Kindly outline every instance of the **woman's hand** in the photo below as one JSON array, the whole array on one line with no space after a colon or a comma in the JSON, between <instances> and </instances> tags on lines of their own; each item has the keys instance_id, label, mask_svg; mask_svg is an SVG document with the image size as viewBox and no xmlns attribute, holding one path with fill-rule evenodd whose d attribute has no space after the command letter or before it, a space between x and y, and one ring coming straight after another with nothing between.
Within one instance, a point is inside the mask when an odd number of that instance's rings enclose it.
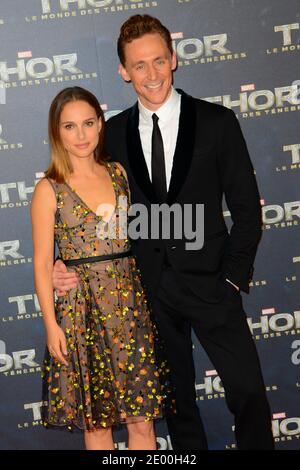
<instances>
[{"instance_id":1,"label":"woman's hand","mask_svg":"<svg viewBox=\"0 0 300 470\"><path fill-rule=\"evenodd\" d=\"M63 331L59 326L60 325L55 324L47 329L47 345L50 355L58 362L63 364L67 366L68 364L64 356L67 356L68 352L67 351L67 344L65 335Z\"/></svg>"}]
</instances>

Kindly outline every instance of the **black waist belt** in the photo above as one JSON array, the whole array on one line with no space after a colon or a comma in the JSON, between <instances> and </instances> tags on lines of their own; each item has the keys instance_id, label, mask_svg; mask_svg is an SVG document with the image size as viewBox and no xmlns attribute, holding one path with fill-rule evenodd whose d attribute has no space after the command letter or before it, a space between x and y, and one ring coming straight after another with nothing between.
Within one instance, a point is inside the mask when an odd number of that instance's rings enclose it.
<instances>
[{"instance_id":1,"label":"black waist belt","mask_svg":"<svg viewBox=\"0 0 300 470\"><path fill-rule=\"evenodd\" d=\"M91 263L108 260L113 260L115 259L127 257L131 255L131 250L126 251L128 252L117 253L113 253L108 255L103 255L84 258L67 260L62 260L66 266L71 266L89 263Z\"/></svg>"}]
</instances>

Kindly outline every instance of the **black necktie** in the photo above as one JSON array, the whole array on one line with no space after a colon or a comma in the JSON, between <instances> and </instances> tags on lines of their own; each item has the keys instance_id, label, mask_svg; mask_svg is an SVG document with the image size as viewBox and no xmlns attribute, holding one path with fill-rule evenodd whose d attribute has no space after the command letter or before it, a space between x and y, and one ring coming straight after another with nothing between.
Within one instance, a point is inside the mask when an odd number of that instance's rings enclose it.
<instances>
[{"instance_id":1,"label":"black necktie","mask_svg":"<svg viewBox=\"0 0 300 470\"><path fill-rule=\"evenodd\" d=\"M162 136L158 124L159 117L154 113L152 116L153 122L152 145L151 171L152 173L152 182L154 190L159 202L166 202L167 198L167 187L166 180L165 163L163 143Z\"/></svg>"}]
</instances>

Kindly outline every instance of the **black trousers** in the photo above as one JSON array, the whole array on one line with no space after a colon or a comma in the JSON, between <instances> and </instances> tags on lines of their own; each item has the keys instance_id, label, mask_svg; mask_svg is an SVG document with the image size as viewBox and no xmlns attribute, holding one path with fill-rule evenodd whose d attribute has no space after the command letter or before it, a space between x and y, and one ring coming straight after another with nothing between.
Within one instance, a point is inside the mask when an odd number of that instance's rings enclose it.
<instances>
[{"instance_id":1,"label":"black trousers","mask_svg":"<svg viewBox=\"0 0 300 470\"><path fill-rule=\"evenodd\" d=\"M248 325L239 292L226 281L226 296L219 304L209 304L199 299L180 283L171 267L164 267L159 289L152 303L154 319L165 344L167 357L171 370L171 377L176 389L177 414L166 417L172 444L174 450L200 450L207 449L207 440L196 401L195 380L195 368L192 351L191 329L193 329L220 377L225 391L225 397L229 410L233 413L235 420L235 432L238 449L274 449L274 443L271 428L271 415L257 353Z\"/></svg>"}]
</instances>

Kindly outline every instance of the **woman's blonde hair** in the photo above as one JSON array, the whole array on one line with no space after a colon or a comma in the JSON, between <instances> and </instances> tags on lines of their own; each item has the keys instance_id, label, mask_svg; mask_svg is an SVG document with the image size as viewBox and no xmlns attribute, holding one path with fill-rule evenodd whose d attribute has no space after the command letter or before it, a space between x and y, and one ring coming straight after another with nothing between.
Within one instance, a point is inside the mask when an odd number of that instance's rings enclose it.
<instances>
[{"instance_id":1,"label":"woman's blonde hair","mask_svg":"<svg viewBox=\"0 0 300 470\"><path fill-rule=\"evenodd\" d=\"M73 170L69 156L63 145L60 134L60 119L63 108L68 103L74 101L85 101L94 109L98 118L101 118L102 125L97 146L94 152L95 161L100 164L109 159L104 147L105 133L105 125L104 114L97 99L92 93L85 89L80 87L75 86L63 89L54 99L51 104L49 112L48 125L49 142L51 151L51 159L49 167L45 172L45 176L54 180L59 183L62 183L66 181L69 175Z\"/></svg>"}]
</instances>

